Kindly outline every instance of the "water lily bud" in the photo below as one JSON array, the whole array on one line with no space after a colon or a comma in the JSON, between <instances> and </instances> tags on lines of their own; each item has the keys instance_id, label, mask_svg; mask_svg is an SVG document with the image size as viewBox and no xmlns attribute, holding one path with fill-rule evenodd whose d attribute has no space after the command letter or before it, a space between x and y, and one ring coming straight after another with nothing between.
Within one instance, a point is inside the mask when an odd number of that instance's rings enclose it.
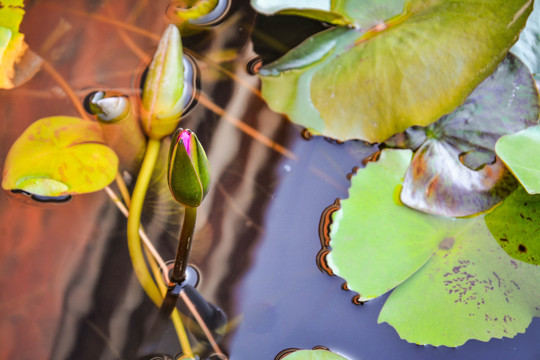
<instances>
[{"instance_id":1,"label":"water lily bud","mask_svg":"<svg viewBox=\"0 0 540 360\"><path fill-rule=\"evenodd\" d=\"M127 116L131 114L131 106L127 97L123 96L108 96L104 91L99 91L91 94L88 100L88 110L95 115L98 121L110 124L124 120Z\"/></svg>"},{"instance_id":2,"label":"water lily bud","mask_svg":"<svg viewBox=\"0 0 540 360\"><path fill-rule=\"evenodd\" d=\"M211 174L209 164L204 150L195 134L189 130L178 129L173 136L169 153L168 170L168 183L172 194L176 201L186 206L193 207L199 206L207 194L209 187Z\"/></svg>"},{"instance_id":3,"label":"water lily bud","mask_svg":"<svg viewBox=\"0 0 540 360\"><path fill-rule=\"evenodd\" d=\"M156 139L160 139L170 134L175 130L178 120L182 114L184 101L183 96L184 79L183 54L180 33L177 27L171 24L167 28L161 38L158 47L148 70L142 93L142 126L146 134L151 138Z\"/></svg>"}]
</instances>

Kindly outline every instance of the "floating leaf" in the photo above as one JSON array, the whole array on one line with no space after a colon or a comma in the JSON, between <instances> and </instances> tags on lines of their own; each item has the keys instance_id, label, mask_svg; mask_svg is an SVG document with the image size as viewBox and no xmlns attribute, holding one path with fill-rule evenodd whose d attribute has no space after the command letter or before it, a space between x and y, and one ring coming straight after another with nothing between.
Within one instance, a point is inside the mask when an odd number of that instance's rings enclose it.
<instances>
[{"instance_id":1,"label":"floating leaf","mask_svg":"<svg viewBox=\"0 0 540 360\"><path fill-rule=\"evenodd\" d=\"M408 206L427 213L444 216L466 216L485 211L499 203L515 189L517 184L514 178L501 161L497 161L492 165L488 165L477 171L472 170L462 164L459 159L459 153L450 145L444 141L428 140L416 153L412 162L405 176L401 197L401 201Z\"/></svg>"},{"instance_id":2,"label":"floating leaf","mask_svg":"<svg viewBox=\"0 0 540 360\"><path fill-rule=\"evenodd\" d=\"M471 339L486 341L492 338L512 337L526 329L533 316L540 316L540 267L513 259L497 243L482 216L466 219L458 219L428 215L399 204L396 200L403 175L411 159L411 150L384 150L377 163L370 163L353 177L348 199L341 200L342 208L334 213L330 236L331 251L327 257L328 263L334 273L347 281L348 288L360 293L360 300L368 300L381 295L397 286L388 299L379 316L379 322L389 322L406 341L422 344L458 346ZM520 217L518 213L507 212L506 221L511 222Z\"/></svg>"},{"instance_id":3,"label":"floating leaf","mask_svg":"<svg viewBox=\"0 0 540 360\"><path fill-rule=\"evenodd\" d=\"M250 4L259 12L269 15L279 13L279 14L298 15L307 17L337 25L353 25L365 29L383 22L403 12L407 1L403 0L371 0L367 1L347 0L334 1L326 0L312 0L296 1L292 3L290 1L262 0L252 0Z\"/></svg>"},{"instance_id":4,"label":"floating leaf","mask_svg":"<svg viewBox=\"0 0 540 360\"><path fill-rule=\"evenodd\" d=\"M347 360L347 359L330 351L319 349L314 350L300 350L292 352L291 354L284 357L283 359L290 360Z\"/></svg>"},{"instance_id":5,"label":"floating leaf","mask_svg":"<svg viewBox=\"0 0 540 360\"><path fill-rule=\"evenodd\" d=\"M516 44L510 50L521 59L529 68L533 74L540 89L540 6L537 2L535 7L528 20L524 29L520 35L520 37Z\"/></svg>"},{"instance_id":6,"label":"floating leaf","mask_svg":"<svg viewBox=\"0 0 540 360\"><path fill-rule=\"evenodd\" d=\"M315 35L304 42L277 61L261 68L262 92L270 107L289 116L292 121L321 134L342 140L359 138L373 142L379 142L414 125L426 126L463 103L472 90L493 71L516 40L532 8L532 2L523 0L478 2L471 0L451 1L418 1L411 1L407 12L368 31L346 28L334 28ZM311 54L312 49L316 49L317 56Z\"/></svg>"},{"instance_id":7,"label":"floating leaf","mask_svg":"<svg viewBox=\"0 0 540 360\"><path fill-rule=\"evenodd\" d=\"M24 15L23 0L0 0L0 88L8 89L20 85L32 77L39 69L43 60L34 53L28 49L28 45L24 41L24 35L19 32L19 27Z\"/></svg>"},{"instance_id":8,"label":"floating leaf","mask_svg":"<svg viewBox=\"0 0 540 360\"><path fill-rule=\"evenodd\" d=\"M92 192L103 188L113 181L117 171L118 161L117 157L113 150L106 146L99 125L95 122L87 121L74 117L56 116L41 119L33 123L15 142L7 155L3 175L2 187L7 190L21 190L41 196L59 196L67 194L76 194Z\"/></svg>"},{"instance_id":9,"label":"floating leaf","mask_svg":"<svg viewBox=\"0 0 540 360\"><path fill-rule=\"evenodd\" d=\"M485 217L486 224L495 238L506 252L511 256L521 261L537 265L540 265L540 196L532 196L526 193L523 188L519 188L503 202L503 204L495 209ZM512 222L507 220L512 218ZM519 217L514 215L519 214Z\"/></svg>"},{"instance_id":10,"label":"floating leaf","mask_svg":"<svg viewBox=\"0 0 540 360\"><path fill-rule=\"evenodd\" d=\"M466 216L487 210L499 203L515 189L516 182L500 160L495 160L495 143L501 136L515 132L536 124L538 120L539 110L539 101L534 82L525 65L513 55L509 54L493 74L481 83L460 107L450 114L444 116L435 123L425 128L415 127L409 129L404 133L392 137L386 144L391 147L406 147L414 149L420 146L406 174L400 199L407 205L421 211L444 216Z\"/></svg>"},{"instance_id":11,"label":"floating leaf","mask_svg":"<svg viewBox=\"0 0 540 360\"><path fill-rule=\"evenodd\" d=\"M536 194L540 193L540 126L535 126L519 132L501 137L497 143L495 149L498 155L521 183L529 194Z\"/></svg>"}]
</instances>

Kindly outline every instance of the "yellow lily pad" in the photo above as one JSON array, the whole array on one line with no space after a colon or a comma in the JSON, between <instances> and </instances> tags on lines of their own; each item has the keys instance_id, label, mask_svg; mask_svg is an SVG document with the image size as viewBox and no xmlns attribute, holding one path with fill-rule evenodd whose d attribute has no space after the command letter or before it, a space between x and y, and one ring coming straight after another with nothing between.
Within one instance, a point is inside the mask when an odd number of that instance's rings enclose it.
<instances>
[{"instance_id":1,"label":"yellow lily pad","mask_svg":"<svg viewBox=\"0 0 540 360\"><path fill-rule=\"evenodd\" d=\"M11 148L6 159L3 175L2 187L7 190L21 190L34 194L44 196L56 196L94 192L104 188L114 180L118 165L118 159L114 151L106 145L99 124L74 117L62 116L55 116L41 119L29 126L25 131L15 142Z\"/></svg>"}]
</instances>

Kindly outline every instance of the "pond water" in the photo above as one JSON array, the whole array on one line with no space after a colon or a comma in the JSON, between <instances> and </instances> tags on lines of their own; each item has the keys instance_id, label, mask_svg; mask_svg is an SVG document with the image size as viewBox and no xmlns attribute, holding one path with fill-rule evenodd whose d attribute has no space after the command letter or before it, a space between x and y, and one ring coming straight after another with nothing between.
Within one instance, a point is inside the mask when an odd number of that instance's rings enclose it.
<instances>
[{"instance_id":1,"label":"pond water","mask_svg":"<svg viewBox=\"0 0 540 360\"><path fill-rule=\"evenodd\" d=\"M201 95L198 102L180 125L194 130L207 152L214 175L210 193L200 209L190 262L202 273L198 292L225 311L233 327L219 344L232 360L273 359L282 349L324 346L350 359L540 359L540 321L534 318L526 333L512 338L486 342L470 341L458 348L421 346L405 342L388 324L377 324L377 318L386 296L359 306L353 303L354 293L342 290L344 280L322 273L315 260L321 247L318 230L321 213L337 198L347 198L348 174L377 149L354 140L341 144L317 137L305 140L302 130L268 108L258 94L259 80L246 69L249 61L256 57L250 37L255 15L247 1L233 1L227 18L212 29L183 40L199 67ZM103 192L76 196L69 203L36 206L20 200L21 195L0 192L0 359L133 359L157 312L134 278L127 247L124 218ZM40 55L67 81L80 101L91 91L106 89L132 94L167 22L165 14L169 1L31 1L21 28L31 49ZM50 71L42 69L32 80L17 89L0 92L0 167L13 141L36 119L54 115L78 115L77 110ZM181 213L171 201L162 181L155 180L144 205L143 224L165 260L174 258ZM156 351L173 355L179 352L178 341L171 325L157 345Z\"/></svg>"}]
</instances>

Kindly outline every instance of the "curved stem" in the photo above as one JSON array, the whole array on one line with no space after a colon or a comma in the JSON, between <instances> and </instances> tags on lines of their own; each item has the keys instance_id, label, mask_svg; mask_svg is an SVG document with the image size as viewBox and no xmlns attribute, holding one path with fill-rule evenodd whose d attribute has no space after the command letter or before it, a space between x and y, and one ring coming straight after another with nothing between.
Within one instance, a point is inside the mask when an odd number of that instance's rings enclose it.
<instances>
[{"instance_id":1,"label":"curved stem","mask_svg":"<svg viewBox=\"0 0 540 360\"><path fill-rule=\"evenodd\" d=\"M142 250L139 234L140 220L144 200L152 174L154 168L160 151L161 141L154 139L150 139L148 143L142 165L132 196L128 219L127 229L128 247L132 263L138 280L147 294L157 306L160 306L162 299L161 295L147 267Z\"/></svg>"},{"instance_id":2,"label":"curved stem","mask_svg":"<svg viewBox=\"0 0 540 360\"><path fill-rule=\"evenodd\" d=\"M185 278L185 273L190 251L191 243L194 231L197 214L197 207L187 207L186 205L185 210L184 219L180 235L174 266L171 277L171 281L178 283L181 283Z\"/></svg>"}]
</instances>

